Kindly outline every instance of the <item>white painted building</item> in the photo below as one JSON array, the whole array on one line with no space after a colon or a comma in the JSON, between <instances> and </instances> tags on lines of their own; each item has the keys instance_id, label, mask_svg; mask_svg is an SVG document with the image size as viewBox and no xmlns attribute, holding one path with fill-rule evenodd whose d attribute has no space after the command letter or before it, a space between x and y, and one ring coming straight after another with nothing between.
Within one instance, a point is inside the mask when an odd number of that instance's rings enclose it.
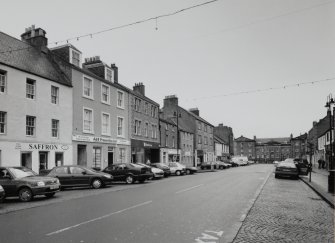
<instances>
[{"instance_id":1,"label":"white painted building","mask_svg":"<svg viewBox=\"0 0 335 243\"><path fill-rule=\"evenodd\" d=\"M56 165L72 163L72 90L71 83L57 68L48 55L47 42L45 35L45 30L30 28L21 36L23 41L19 40L0 32L0 50L21 49L20 51L6 52L0 53L0 165L5 166L25 166L32 169L37 172L44 169L50 169Z\"/></svg>"}]
</instances>

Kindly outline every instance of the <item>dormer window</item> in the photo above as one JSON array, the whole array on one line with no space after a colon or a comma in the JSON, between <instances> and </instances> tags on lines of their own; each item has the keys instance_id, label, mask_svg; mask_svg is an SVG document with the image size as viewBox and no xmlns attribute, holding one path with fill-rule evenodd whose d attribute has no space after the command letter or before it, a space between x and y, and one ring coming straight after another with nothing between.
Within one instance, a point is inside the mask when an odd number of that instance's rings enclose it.
<instances>
[{"instance_id":1,"label":"dormer window","mask_svg":"<svg viewBox=\"0 0 335 243\"><path fill-rule=\"evenodd\" d=\"M105 79L111 82L113 82L113 73L112 69L105 67Z\"/></svg>"},{"instance_id":2,"label":"dormer window","mask_svg":"<svg viewBox=\"0 0 335 243\"><path fill-rule=\"evenodd\" d=\"M80 52L70 48L70 62L74 65L78 67L80 67L81 63L81 54Z\"/></svg>"}]
</instances>

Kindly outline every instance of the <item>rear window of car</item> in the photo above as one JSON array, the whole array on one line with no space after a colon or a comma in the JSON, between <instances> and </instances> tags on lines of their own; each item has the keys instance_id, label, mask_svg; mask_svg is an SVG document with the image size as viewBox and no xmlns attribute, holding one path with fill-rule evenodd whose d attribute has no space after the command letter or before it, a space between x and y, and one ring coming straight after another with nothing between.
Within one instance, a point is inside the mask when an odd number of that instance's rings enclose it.
<instances>
[{"instance_id":1,"label":"rear window of car","mask_svg":"<svg viewBox=\"0 0 335 243\"><path fill-rule=\"evenodd\" d=\"M56 168L55 171L56 174L68 174L68 170L67 167L59 167L61 168Z\"/></svg>"}]
</instances>

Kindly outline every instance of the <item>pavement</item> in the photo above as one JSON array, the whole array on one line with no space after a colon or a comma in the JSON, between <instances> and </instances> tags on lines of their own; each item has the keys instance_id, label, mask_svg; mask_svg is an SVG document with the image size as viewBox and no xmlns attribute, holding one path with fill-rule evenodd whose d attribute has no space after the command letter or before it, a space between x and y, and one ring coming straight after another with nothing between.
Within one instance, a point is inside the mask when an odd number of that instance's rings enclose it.
<instances>
[{"instance_id":1,"label":"pavement","mask_svg":"<svg viewBox=\"0 0 335 243\"><path fill-rule=\"evenodd\" d=\"M243 222L232 243L258 243L262 242L267 243L277 242L312 243L329 243L334 242L334 209L326 202L314 191L305 184L307 177L301 180L283 179L275 179L272 174L268 179L264 186ZM312 174L312 180L315 185L319 185L319 188L324 189L325 175L316 172Z\"/></svg>"},{"instance_id":2,"label":"pavement","mask_svg":"<svg viewBox=\"0 0 335 243\"><path fill-rule=\"evenodd\" d=\"M314 168L313 166L311 177L311 182L309 182L309 175L307 176L300 176L300 179L313 189L320 197L324 200L333 208L334 208L334 194L328 192L328 177L329 173L326 169L322 169Z\"/></svg>"}]
</instances>

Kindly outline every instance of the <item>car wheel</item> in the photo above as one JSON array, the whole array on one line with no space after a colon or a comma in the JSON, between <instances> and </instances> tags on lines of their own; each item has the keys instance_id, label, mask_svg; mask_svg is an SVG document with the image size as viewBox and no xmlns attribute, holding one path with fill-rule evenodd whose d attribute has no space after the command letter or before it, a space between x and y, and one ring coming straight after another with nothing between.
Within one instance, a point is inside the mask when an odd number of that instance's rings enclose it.
<instances>
[{"instance_id":1,"label":"car wheel","mask_svg":"<svg viewBox=\"0 0 335 243\"><path fill-rule=\"evenodd\" d=\"M132 176L130 175L128 175L125 180L127 184L131 184L134 183L134 180Z\"/></svg>"},{"instance_id":2,"label":"car wheel","mask_svg":"<svg viewBox=\"0 0 335 243\"><path fill-rule=\"evenodd\" d=\"M186 171L187 176L188 175L192 174L191 173L191 172L188 168Z\"/></svg>"},{"instance_id":3,"label":"car wheel","mask_svg":"<svg viewBox=\"0 0 335 243\"><path fill-rule=\"evenodd\" d=\"M32 200L33 198L33 194L31 190L31 189L25 187L25 188L20 189L19 192L19 199L23 202L28 202Z\"/></svg>"},{"instance_id":4,"label":"car wheel","mask_svg":"<svg viewBox=\"0 0 335 243\"><path fill-rule=\"evenodd\" d=\"M52 198L55 194L55 192L46 194L44 195L48 198Z\"/></svg>"},{"instance_id":5,"label":"car wheel","mask_svg":"<svg viewBox=\"0 0 335 243\"><path fill-rule=\"evenodd\" d=\"M223 170L225 168L222 166L220 166L219 169Z\"/></svg>"},{"instance_id":6,"label":"car wheel","mask_svg":"<svg viewBox=\"0 0 335 243\"><path fill-rule=\"evenodd\" d=\"M181 171L178 170L175 172L177 176L180 176L181 175Z\"/></svg>"},{"instance_id":7,"label":"car wheel","mask_svg":"<svg viewBox=\"0 0 335 243\"><path fill-rule=\"evenodd\" d=\"M92 183L91 184L94 189L98 189L102 187L102 181L99 179L93 179Z\"/></svg>"}]
</instances>

